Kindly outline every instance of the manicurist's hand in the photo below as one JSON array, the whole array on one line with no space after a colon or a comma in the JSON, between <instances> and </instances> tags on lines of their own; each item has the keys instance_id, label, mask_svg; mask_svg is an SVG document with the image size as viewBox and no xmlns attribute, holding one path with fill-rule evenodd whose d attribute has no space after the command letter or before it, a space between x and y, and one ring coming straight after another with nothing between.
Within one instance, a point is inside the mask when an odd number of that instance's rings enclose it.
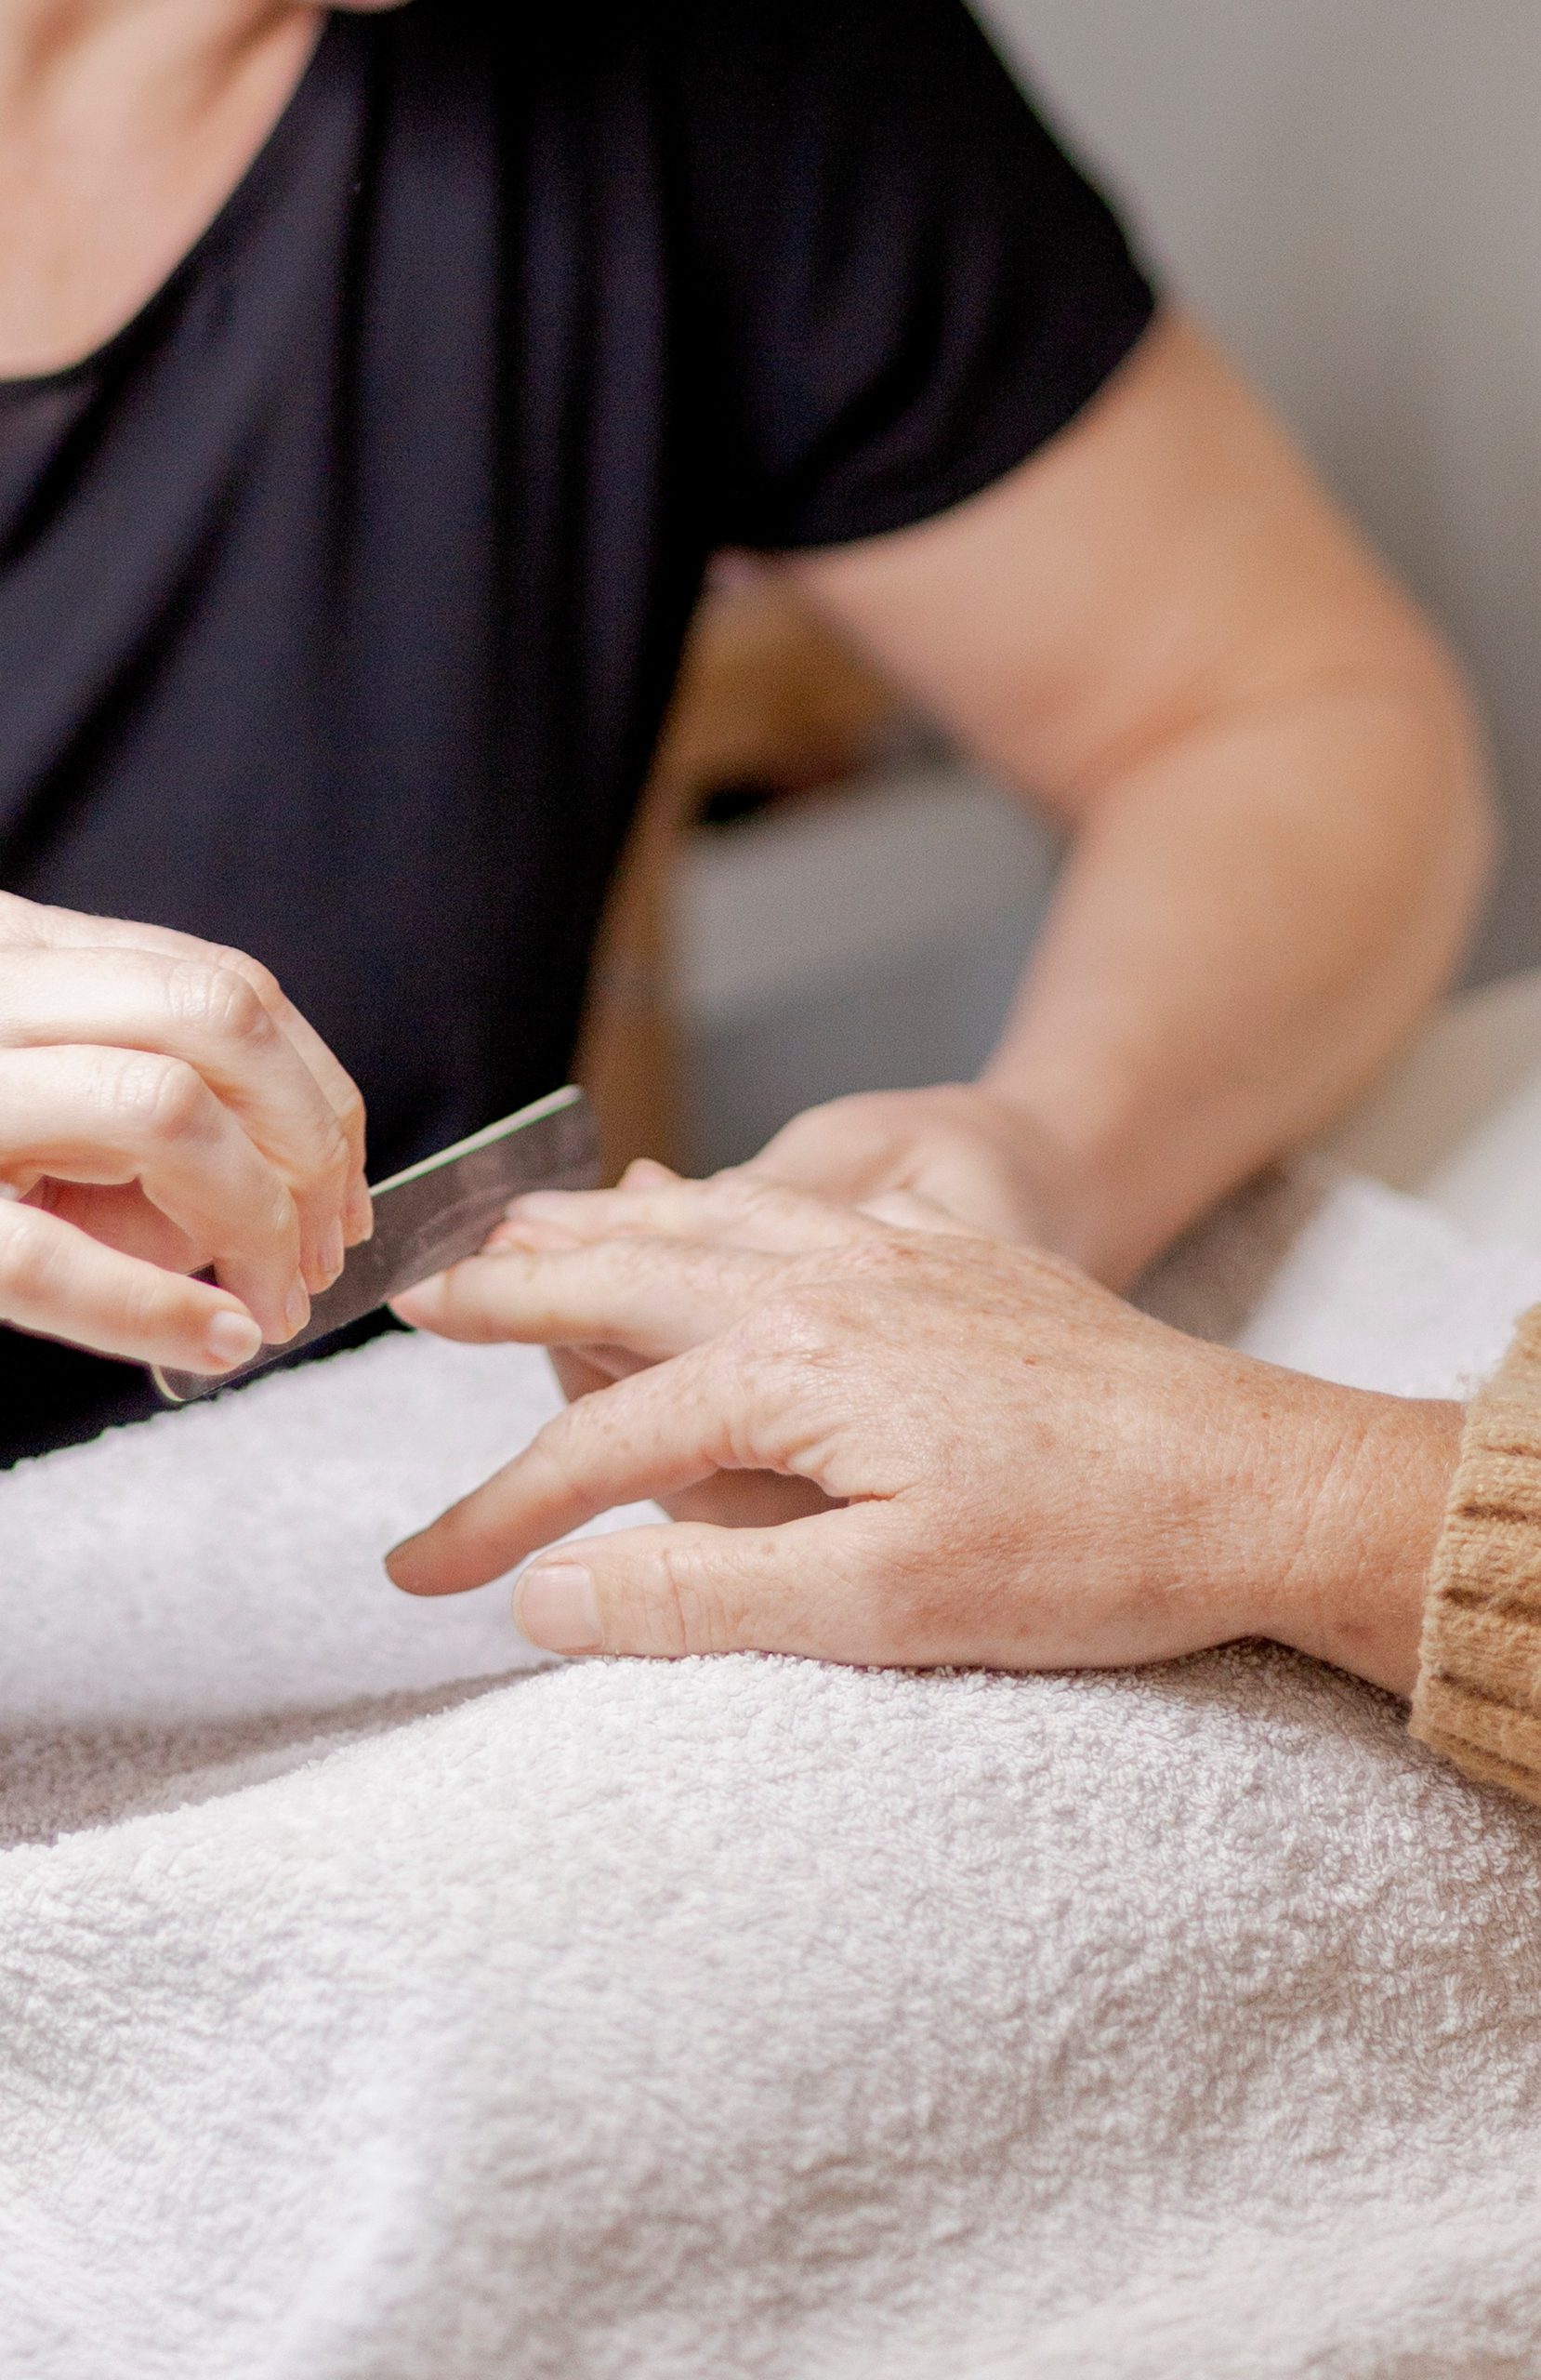
<instances>
[{"instance_id":1,"label":"manicurist's hand","mask_svg":"<svg viewBox=\"0 0 1541 2380\"><path fill-rule=\"evenodd\" d=\"M244 955L168 931L78 915L0 893L0 1321L115 1355L215 1374L296 1333L308 1318L310 1297L338 1276L346 1249L370 1231L362 1101L349 1076L264 969ZM211 1267L213 1284L186 1276Z\"/></svg>"},{"instance_id":2,"label":"manicurist's hand","mask_svg":"<svg viewBox=\"0 0 1541 2380\"><path fill-rule=\"evenodd\" d=\"M651 1170L633 1188L522 1201L500 1249L453 1270L401 1302L404 1318L457 1338L607 1346L639 1368L580 1397L500 1474L389 1558L396 1583L425 1594L479 1586L609 1507L639 1498L689 1495L724 1475L774 1474L806 1499L797 1518L734 1530L695 1522L634 1530L557 1551L522 1577L517 1618L532 1641L561 1652L668 1655L764 1648L863 1664L1064 1667L1144 1663L1247 1634L1272 1635L1401 1690L1414 1678L1423 1582L1459 1439L1459 1410L1342 1390L1191 1340L1144 1317L1059 1260L990 1240L899 1225L738 1176L690 1185Z\"/></svg>"}]
</instances>

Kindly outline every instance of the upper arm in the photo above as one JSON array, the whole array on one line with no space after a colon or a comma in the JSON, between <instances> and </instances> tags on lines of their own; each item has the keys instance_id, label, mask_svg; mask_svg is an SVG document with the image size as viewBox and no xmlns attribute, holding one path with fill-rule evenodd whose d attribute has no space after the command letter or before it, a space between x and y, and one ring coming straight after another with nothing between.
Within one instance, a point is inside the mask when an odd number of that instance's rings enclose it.
<instances>
[{"instance_id":1,"label":"upper arm","mask_svg":"<svg viewBox=\"0 0 1541 2380\"><path fill-rule=\"evenodd\" d=\"M1071 817L1139 755L1209 716L1317 683L1430 680L1448 670L1432 633L1324 495L1281 427L1207 340L1178 316L1164 315L1075 421L985 493L911 529L786 562L806 593L990 765Z\"/></svg>"}]
</instances>

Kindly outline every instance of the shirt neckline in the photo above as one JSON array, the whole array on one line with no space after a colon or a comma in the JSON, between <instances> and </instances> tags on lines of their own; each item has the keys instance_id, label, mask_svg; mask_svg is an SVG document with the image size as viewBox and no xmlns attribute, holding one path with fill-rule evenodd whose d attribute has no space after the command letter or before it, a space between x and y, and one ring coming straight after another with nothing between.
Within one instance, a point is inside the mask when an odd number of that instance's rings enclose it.
<instances>
[{"instance_id":1,"label":"shirt neckline","mask_svg":"<svg viewBox=\"0 0 1541 2380\"><path fill-rule=\"evenodd\" d=\"M311 94L328 70L329 57L343 36L344 19L330 8L301 73L256 152L211 218L152 292L116 330L79 359L41 373L0 377L0 407L7 401L60 391L95 377L169 305L213 249L224 242L258 204L283 163L310 108Z\"/></svg>"}]
</instances>

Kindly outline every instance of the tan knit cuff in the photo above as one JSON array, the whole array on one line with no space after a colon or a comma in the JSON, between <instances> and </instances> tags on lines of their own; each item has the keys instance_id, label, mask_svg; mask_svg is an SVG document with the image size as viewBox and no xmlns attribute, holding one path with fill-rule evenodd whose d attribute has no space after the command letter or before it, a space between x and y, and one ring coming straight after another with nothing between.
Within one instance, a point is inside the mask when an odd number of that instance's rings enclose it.
<instances>
[{"instance_id":1,"label":"tan knit cuff","mask_svg":"<svg viewBox=\"0 0 1541 2380\"><path fill-rule=\"evenodd\" d=\"M1469 1410L1444 1523L1429 1578L1412 1720L1412 1732L1475 1778L1500 1784L1534 1802L1541 1802L1541 1306L1525 1315L1501 1368Z\"/></svg>"}]
</instances>

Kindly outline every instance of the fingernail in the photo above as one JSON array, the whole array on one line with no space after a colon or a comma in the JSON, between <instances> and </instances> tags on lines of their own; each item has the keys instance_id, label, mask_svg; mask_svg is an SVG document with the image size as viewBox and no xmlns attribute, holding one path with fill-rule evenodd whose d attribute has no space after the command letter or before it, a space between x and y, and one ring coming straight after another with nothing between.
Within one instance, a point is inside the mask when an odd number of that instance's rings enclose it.
<instances>
[{"instance_id":1,"label":"fingernail","mask_svg":"<svg viewBox=\"0 0 1541 2380\"><path fill-rule=\"evenodd\" d=\"M519 1630L533 1646L560 1654L576 1655L603 1651L603 1633L598 1599L591 1573L576 1564L565 1564L528 1570L520 1581L516 1594L515 1620Z\"/></svg>"},{"instance_id":2,"label":"fingernail","mask_svg":"<svg viewBox=\"0 0 1541 2380\"><path fill-rule=\"evenodd\" d=\"M309 1294L302 1280L296 1278L286 1298L284 1309L284 1319L291 1335L304 1327L310 1316L310 1304Z\"/></svg>"},{"instance_id":3,"label":"fingernail","mask_svg":"<svg viewBox=\"0 0 1541 2380\"><path fill-rule=\"evenodd\" d=\"M342 1221L335 1218L324 1235L319 1253L320 1263L329 1280L335 1280L343 1271L345 1261L345 1249Z\"/></svg>"},{"instance_id":4,"label":"fingernail","mask_svg":"<svg viewBox=\"0 0 1541 2380\"><path fill-rule=\"evenodd\" d=\"M416 1592L410 1583L411 1572L411 1554L419 1540L415 1535L401 1541L385 1555L383 1567L393 1583L407 1593ZM404 1554L407 1558L404 1564L401 1559Z\"/></svg>"},{"instance_id":5,"label":"fingernail","mask_svg":"<svg viewBox=\"0 0 1541 2380\"><path fill-rule=\"evenodd\" d=\"M205 1331L204 1346L207 1355L217 1370L231 1369L252 1359L263 1345L262 1333L254 1319L223 1309L212 1318Z\"/></svg>"},{"instance_id":6,"label":"fingernail","mask_svg":"<svg viewBox=\"0 0 1541 2380\"><path fill-rule=\"evenodd\" d=\"M374 1229L372 1198L362 1174L354 1177L348 1193L346 1210L347 1230L350 1243L355 1244L372 1237Z\"/></svg>"}]
</instances>

